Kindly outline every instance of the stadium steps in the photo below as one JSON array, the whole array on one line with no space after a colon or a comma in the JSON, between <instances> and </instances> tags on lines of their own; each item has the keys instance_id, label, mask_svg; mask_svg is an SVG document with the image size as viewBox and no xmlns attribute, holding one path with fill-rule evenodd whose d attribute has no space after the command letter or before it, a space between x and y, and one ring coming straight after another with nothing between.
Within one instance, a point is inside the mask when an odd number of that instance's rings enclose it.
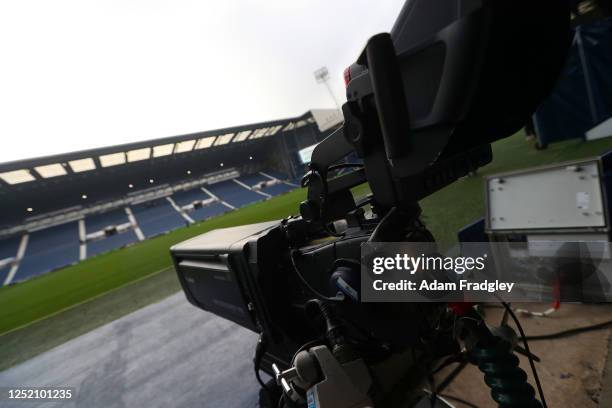
<instances>
[{"instance_id":1,"label":"stadium steps","mask_svg":"<svg viewBox=\"0 0 612 408\"><path fill-rule=\"evenodd\" d=\"M183 206L191 204L195 201L200 201L205 200L210 198L210 196L204 192L198 187L189 190L183 191L173 192L172 198L176 203L178 205L182 207Z\"/></svg>"},{"instance_id":2,"label":"stadium steps","mask_svg":"<svg viewBox=\"0 0 612 408\"><path fill-rule=\"evenodd\" d=\"M269 179L281 181L290 185L294 187L299 187L299 179L297 180L290 180L290 179L287 175L277 171L273 170L267 170L264 172L260 172L260 174L269 178Z\"/></svg>"},{"instance_id":3,"label":"stadium steps","mask_svg":"<svg viewBox=\"0 0 612 408\"><path fill-rule=\"evenodd\" d=\"M193 224L195 221L179 206L176 203L169 195L166 199L174 209L176 211L190 224Z\"/></svg>"},{"instance_id":4,"label":"stadium steps","mask_svg":"<svg viewBox=\"0 0 612 408\"><path fill-rule=\"evenodd\" d=\"M286 180L288 179L287 175L284 174L275 170L266 170L265 172L261 172L259 173L271 179Z\"/></svg>"},{"instance_id":5,"label":"stadium steps","mask_svg":"<svg viewBox=\"0 0 612 408\"><path fill-rule=\"evenodd\" d=\"M286 181L288 177L282 173L271 170L273 171L260 172L259 174L265 177L270 180L277 181L277 184L271 186L265 187L260 190L265 193L269 194L273 196L286 193L300 186L297 184Z\"/></svg>"},{"instance_id":6,"label":"stadium steps","mask_svg":"<svg viewBox=\"0 0 612 408\"><path fill-rule=\"evenodd\" d=\"M125 212L139 241L141 241L145 240L145 238L144 234L140 228L134 215L130 207L125 207Z\"/></svg>"},{"instance_id":7,"label":"stadium steps","mask_svg":"<svg viewBox=\"0 0 612 408\"><path fill-rule=\"evenodd\" d=\"M270 198L272 196L271 195L261 191L262 190L257 190L246 184L236 179L233 179L234 182L241 187L245 188L247 190L252 191L260 195L266 199Z\"/></svg>"},{"instance_id":8,"label":"stadium steps","mask_svg":"<svg viewBox=\"0 0 612 408\"><path fill-rule=\"evenodd\" d=\"M165 233L172 230L186 225L187 221L177 212L166 198L158 199L130 206L132 212L139 228L141 229L144 236L148 238Z\"/></svg>"},{"instance_id":9,"label":"stadium steps","mask_svg":"<svg viewBox=\"0 0 612 408\"><path fill-rule=\"evenodd\" d=\"M86 257L91 257L106 252L123 247L127 245L139 241L136 233L132 230L120 232L97 239L88 241L86 244L82 244L86 249L84 250ZM86 233L90 234L102 231L109 227L122 225L130 222L128 215L124 208L118 208L107 212L93 215L85 218L84 223L86 227Z\"/></svg>"},{"instance_id":10,"label":"stadium steps","mask_svg":"<svg viewBox=\"0 0 612 408\"><path fill-rule=\"evenodd\" d=\"M51 227L30 233L27 242L24 257L19 263L16 273L11 281L18 281L27 279L34 276L48 272L55 269L75 263L79 260L79 244L78 225L76 221Z\"/></svg>"},{"instance_id":11,"label":"stadium steps","mask_svg":"<svg viewBox=\"0 0 612 408\"><path fill-rule=\"evenodd\" d=\"M87 244L86 239L87 235L86 232L85 221L84 219L80 219L79 221L78 219L78 227L80 247L79 248L79 260L82 260L81 261L85 259L87 255Z\"/></svg>"},{"instance_id":12,"label":"stadium steps","mask_svg":"<svg viewBox=\"0 0 612 408\"><path fill-rule=\"evenodd\" d=\"M236 207L224 201L219 197L215 195L212 191L209 190L205 187L201 187L201 190L211 197L212 197L223 205L227 208L231 210L235 209Z\"/></svg>"},{"instance_id":13,"label":"stadium steps","mask_svg":"<svg viewBox=\"0 0 612 408\"><path fill-rule=\"evenodd\" d=\"M237 180L251 187L252 187L259 183L268 181L271 179L260 173L256 173L254 174L242 175L237 178L236 180Z\"/></svg>"},{"instance_id":14,"label":"stadium steps","mask_svg":"<svg viewBox=\"0 0 612 408\"><path fill-rule=\"evenodd\" d=\"M26 234L20 237L16 236L1 240L0 243L0 261L4 261L0 267L0 281L4 285L11 283L17 271L19 261L23 256L28 239L28 235Z\"/></svg>"},{"instance_id":15,"label":"stadium steps","mask_svg":"<svg viewBox=\"0 0 612 408\"><path fill-rule=\"evenodd\" d=\"M205 188L221 200L236 208L238 208L255 202L264 200L266 197L240 185L234 182L234 180L228 180L208 185Z\"/></svg>"}]
</instances>

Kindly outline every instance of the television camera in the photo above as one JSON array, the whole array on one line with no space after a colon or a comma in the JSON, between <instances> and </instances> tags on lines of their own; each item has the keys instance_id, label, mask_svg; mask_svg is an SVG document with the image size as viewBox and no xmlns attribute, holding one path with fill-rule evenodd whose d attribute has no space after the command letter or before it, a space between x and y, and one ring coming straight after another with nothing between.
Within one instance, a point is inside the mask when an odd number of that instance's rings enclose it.
<instances>
[{"instance_id":1,"label":"television camera","mask_svg":"<svg viewBox=\"0 0 612 408\"><path fill-rule=\"evenodd\" d=\"M302 185L309 190L299 209L300 215L276 221L212 231L172 247L171 252L181 284L189 302L260 334L254 360L256 374L262 386L262 402L272 406L336 408L386 406L452 406L440 396L445 383L422 392L424 382L441 359L461 359L478 363L499 406L536 407L546 405L538 382L539 398L518 363L515 348L527 354L508 325L490 329L470 304L369 303L360 301L360 245L365 242L433 242L434 238L421 220L418 201L493 160L490 143L517 132L552 88L561 69L569 43L569 5L560 0L408 0L390 32L371 36L357 61L344 71L347 101L343 106L344 126L316 146ZM367 182L372 194L356 202L350 189ZM341 161L353 151L361 158L358 164ZM264 384L259 375L261 369L275 380ZM335 173L341 168L354 170L336 177Z\"/></svg>"}]
</instances>

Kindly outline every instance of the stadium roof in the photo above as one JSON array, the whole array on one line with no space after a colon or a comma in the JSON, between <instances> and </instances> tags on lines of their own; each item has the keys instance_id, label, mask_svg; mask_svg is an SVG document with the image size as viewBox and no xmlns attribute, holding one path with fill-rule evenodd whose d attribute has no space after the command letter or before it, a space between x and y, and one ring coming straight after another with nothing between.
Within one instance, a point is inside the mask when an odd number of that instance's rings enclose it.
<instances>
[{"instance_id":1,"label":"stadium roof","mask_svg":"<svg viewBox=\"0 0 612 408\"><path fill-rule=\"evenodd\" d=\"M255 143L259 140L282 135L287 132L315 122L321 132L337 124L342 120L340 113L333 109L310 110L297 117L214 130L150 140L126 144L43 157L16 161L0 164L0 186L9 187L46 179L56 179L66 175L89 172L147 160L151 161L162 157L180 159L182 154L195 151L212 152L224 146L235 146L246 142Z\"/></svg>"},{"instance_id":2,"label":"stadium roof","mask_svg":"<svg viewBox=\"0 0 612 408\"><path fill-rule=\"evenodd\" d=\"M312 110L296 117L126 144L11 162L0 164L0 229L11 228L24 222L75 208L92 208L114 200L155 189L203 179L212 174L235 171L242 172L258 171L262 168L278 170L290 177L296 176L291 154L295 150L320 141L343 120L338 110Z\"/></svg>"},{"instance_id":3,"label":"stadium roof","mask_svg":"<svg viewBox=\"0 0 612 408\"><path fill-rule=\"evenodd\" d=\"M250 142L276 135L301 127L309 123L314 123L321 112L337 112L333 110L317 110L308 112L298 117L194 133L114 146L57 155L17 161L0 164L0 183L6 186L10 186L45 179L60 177L70 174L85 172L117 166L144 160L151 160L159 157L172 156L179 158L181 154L194 151L207 149L214 150L222 145ZM320 129L326 123L317 123Z\"/></svg>"}]
</instances>

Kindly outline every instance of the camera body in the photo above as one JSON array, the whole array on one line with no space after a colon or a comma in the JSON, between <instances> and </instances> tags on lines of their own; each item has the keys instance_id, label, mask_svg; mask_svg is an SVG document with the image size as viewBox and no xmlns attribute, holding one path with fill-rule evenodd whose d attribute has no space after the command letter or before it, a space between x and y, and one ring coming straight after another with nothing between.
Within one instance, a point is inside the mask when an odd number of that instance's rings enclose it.
<instances>
[{"instance_id":1,"label":"camera body","mask_svg":"<svg viewBox=\"0 0 612 408\"><path fill-rule=\"evenodd\" d=\"M381 303L359 303L360 269L336 261L344 259L360 259L361 243L368 240L377 224L376 219L368 219L359 210L345 228L343 237L331 239L325 230L312 228L312 224L300 218L295 218L215 230L173 246L170 250L179 280L189 302L200 308L232 321L254 332L266 332L268 345L261 362L261 369L272 375L272 363L284 368L289 367L292 355L301 345L318 338L325 329L319 315L308 310L307 302L313 297L293 269L297 267L312 288L326 296L334 296L339 292L353 290L357 297L336 305L336 312L346 324L347 337L362 338L365 332L368 340L377 342L384 347L371 353L369 362L381 361L391 354L401 352L418 341L439 317L443 310L443 305L433 304L426 305ZM290 253L291 247L299 247L301 255L292 262Z\"/></svg>"}]
</instances>

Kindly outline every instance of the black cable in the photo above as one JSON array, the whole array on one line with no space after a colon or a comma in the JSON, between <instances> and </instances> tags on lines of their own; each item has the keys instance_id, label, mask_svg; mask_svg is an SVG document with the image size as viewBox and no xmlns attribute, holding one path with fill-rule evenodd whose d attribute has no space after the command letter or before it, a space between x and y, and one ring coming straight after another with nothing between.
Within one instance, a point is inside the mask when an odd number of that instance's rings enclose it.
<instances>
[{"instance_id":1,"label":"black cable","mask_svg":"<svg viewBox=\"0 0 612 408\"><path fill-rule=\"evenodd\" d=\"M284 408L285 394L282 394L278 401L277 408Z\"/></svg>"},{"instance_id":2,"label":"black cable","mask_svg":"<svg viewBox=\"0 0 612 408\"><path fill-rule=\"evenodd\" d=\"M608 326L612 326L612 320L611 320L591 325L561 331L557 332L539 335L528 336L525 338L529 341L533 341L548 340L572 336L586 332L599 330L607 328ZM486 304L485 307L489 307L496 308L498 305L490 304ZM499 306L499 308L504 308L503 306Z\"/></svg>"},{"instance_id":3,"label":"black cable","mask_svg":"<svg viewBox=\"0 0 612 408\"><path fill-rule=\"evenodd\" d=\"M440 392L447 388L463 370L467 365L469 361L465 360L463 361L459 361L459 365L452 370L439 384L435 392L436 394L441 395Z\"/></svg>"},{"instance_id":4,"label":"black cable","mask_svg":"<svg viewBox=\"0 0 612 408\"><path fill-rule=\"evenodd\" d=\"M270 394L272 394L272 390L269 389L267 385L267 384L264 383L260 375L259 370L260 369L256 369L255 371L255 375L257 380L262 388L263 389Z\"/></svg>"},{"instance_id":5,"label":"black cable","mask_svg":"<svg viewBox=\"0 0 612 408\"><path fill-rule=\"evenodd\" d=\"M543 407L544 408L548 408L545 399L544 394L531 352L529 348L528 341L523 329L519 321L511 307L505 302L500 300L500 301L508 313L512 318L521 336L525 349L527 353L527 357L531 367L534 378Z\"/></svg>"},{"instance_id":6,"label":"black cable","mask_svg":"<svg viewBox=\"0 0 612 408\"><path fill-rule=\"evenodd\" d=\"M454 363L459 363L466 360L466 357L464 353L460 353L451 356L445 359L437 368L432 371L432 374L436 374L442 370L443 369Z\"/></svg>"},{"instance_id":7,"label":"black cable","mask_svg":"<svg viewBox=\"0 0 612 408\"><path fill-rule=\"evenodd\" d=\"M314 295L321 300L335 302L339 302L343 300L343 297L329 297L322 294L311 286L306 280L301 273L295 261L294 257L294 253L300 251L296 250L292 250L289 257L291 261L294 271L304 286Z\"/></svg>"},{"instance_id":8,"label":"black cable","mask_svg":"<svg viewBox=\"0 0 612 408\"><path fill-rule=\"evenodd\" d=\"M526 339L530 341L534 341L555 339L574 335L582 333L591 331L600 330L612 325L612 320L603 322L592 325L576 328L566 330L553 333L539 335L529 336Z\"/></svg>"},{"instance_id":9,"label":"black cable","mask_svg":"<svg viewBox=\"0 0 612 408\"><path fill-rule=\"evenodd\" d=\"M259 337L258 342L256 346L255 353L253 359L255 375L257 380L261 386L269 395L271 398L275 393L265 384L261 378L260 373L260 365L264 354L267 347L267 342L263 333L261 333Z\"/></svg>"},{"instance_id":10,"label":"black cable","mask_svg":"<svg viewBox=\"0 0 612 408\"><path fill-rule=\"evenodd\" d=\"M293 355L291 362L292 365L298 353L317 344L322 343L324 343L324 339L320 338L318 338L310 341L304 344L297 349Z\"/></svg>"}]
</instances>

